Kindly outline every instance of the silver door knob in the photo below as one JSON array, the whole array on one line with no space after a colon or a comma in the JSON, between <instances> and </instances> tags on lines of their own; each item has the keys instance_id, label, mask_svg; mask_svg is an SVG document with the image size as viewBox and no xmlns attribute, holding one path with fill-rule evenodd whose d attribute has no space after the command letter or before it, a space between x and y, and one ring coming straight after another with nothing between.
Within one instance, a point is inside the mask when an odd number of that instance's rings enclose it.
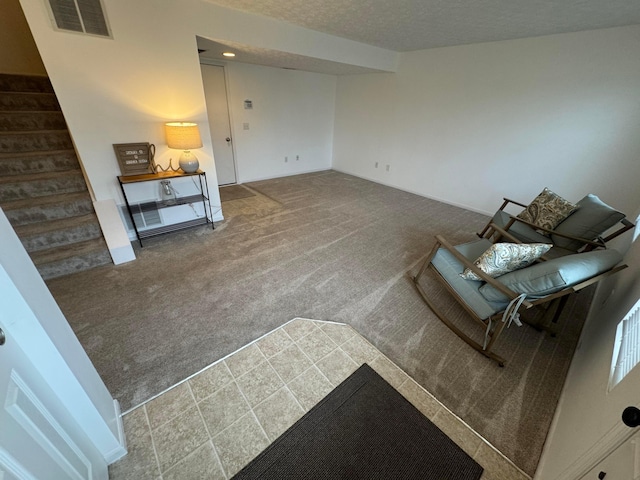
<instances>
[{"instance_id":1,"label":"silver door knob","mask_svg":"<svg viewBox=\"0 0 640 480\"><path fill-rule=\"evenodd\" d=\"M2 329L0 327L0 346L4 345L6 341L6 337Z\"/></svg>"}]
</instances>

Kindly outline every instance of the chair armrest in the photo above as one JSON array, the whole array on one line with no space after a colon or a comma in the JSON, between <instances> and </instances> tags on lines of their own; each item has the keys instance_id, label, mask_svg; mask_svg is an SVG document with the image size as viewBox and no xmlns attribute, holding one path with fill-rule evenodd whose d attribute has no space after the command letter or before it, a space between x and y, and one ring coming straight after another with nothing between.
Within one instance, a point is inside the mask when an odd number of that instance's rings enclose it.
<instances>
[{"instance_id":1,"label":"chair armrest","mask_svg":"<svg viewBox=\"0 0 640 480\"><path fill-rule=\"evenodd\" d=\"M502 210L508 203L512 203L521 207L526 208L529 206L527 205L514 200L503 197L504 202L502 207L499 209Z\"/></svg>"},{"instance_id":2,"label":"chair armrest","mask_svg":"<svg viewBox=\"0 0 640 480\"><path fill-rule=\"evenodd\" d=\"M517 298L519 294L513 291L492 277L491 277L481 270L472 262L465 257L451 244L443 237L440 235L436 235L437 244L441 245L455 257L466 268L468 268L481 278L484 281L492 286L511 299ZM534 305L525 299L522 304L528 309Z\"/></svg>"},{"instance_id":3,"label":"chair armrest","mask_svg":"<svg viewBox=\"0 0 640 480\"><path fill-rule=\"evenodd\" d=\"M634 224L625 218L623 218L620 222L624 225L603 239L601 240L605 243L609 241L630 229L634 228L636 224Z\"/></svg>"},{"instance_id":4,"label":"chair armrest","mask_svg":"<svg viewBox=\"0 0 640 480\"><path fill-rule=\"evenodd\" d=\"M510 220L505 226L504 230L508 231L511 226L516 221L524 224L535 230L543 231L551 235L551 234L555 235L582 243L590 246L594 248L597 247L607 248L603 240L599 241L595 241L558 232L557 231L538 226L532 223L513 215L509 214Z\"/></svg>"}]
</instances>

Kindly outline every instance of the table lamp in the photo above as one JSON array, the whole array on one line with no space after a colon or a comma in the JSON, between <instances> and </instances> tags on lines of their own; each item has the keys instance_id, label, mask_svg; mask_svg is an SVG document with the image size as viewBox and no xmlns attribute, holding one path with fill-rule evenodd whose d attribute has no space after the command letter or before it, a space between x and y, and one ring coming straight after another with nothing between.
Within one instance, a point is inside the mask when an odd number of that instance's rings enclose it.
<instances>
[{"instance_id":1,"label":"table lamp","mask_svg":"<svg viewBox=\"0 0 640 480\"><path fill-rule=\"evenodd\" d=\"M202 143L198 127L196 123L177 122L172 122L165 125L165 131L168 148L182 150L183 152L179 159L180 168L186 173L193 173L197 171L199 167L199 163L196 156L189 150L202 147Z\"/></svg>"}]
</instances>

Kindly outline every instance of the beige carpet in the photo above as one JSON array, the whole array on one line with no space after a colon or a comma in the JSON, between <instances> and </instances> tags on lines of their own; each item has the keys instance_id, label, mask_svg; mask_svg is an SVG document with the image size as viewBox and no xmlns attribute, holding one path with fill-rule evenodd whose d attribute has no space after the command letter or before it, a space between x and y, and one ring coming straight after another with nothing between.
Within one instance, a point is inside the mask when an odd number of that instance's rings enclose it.
<instances>
[{"instance_id":1,"label":"beige carpet","mask_svg":"<svg viewBox=\"0 0 640 480\"><path fill-rule=\"evenodd\" d=\"M248 184L258 195L228 202L222 207L227 219L214 229L198 228L148 240L134 263L97 269L49 282L50 288L105 382L125 411L297 316L347 322L530 475L535 470L590 298L588 291L571 300L561 321L564 330L554 339L527 326L505 330L495 350L508 360L505 369L476 353L444 326L419 298L409 278L432 245L434 234L442 234L454 243L469 242L488 219L481 215L333 171L327 171ZM435 290L449 314L465 322L467 317L445 294Z\"/></svg>"},{"instance_id":2,"label":"beige carpet","mask_svg":"<svg viewBox=\"0 0 640 480\"><path fill-rule=\"evenodd\" d=\"M220 198L221 202L226 202L243 198L251 197L256 194L249 189L242 185L227 185L219 188Z\"/></svg>"}]
</instances>

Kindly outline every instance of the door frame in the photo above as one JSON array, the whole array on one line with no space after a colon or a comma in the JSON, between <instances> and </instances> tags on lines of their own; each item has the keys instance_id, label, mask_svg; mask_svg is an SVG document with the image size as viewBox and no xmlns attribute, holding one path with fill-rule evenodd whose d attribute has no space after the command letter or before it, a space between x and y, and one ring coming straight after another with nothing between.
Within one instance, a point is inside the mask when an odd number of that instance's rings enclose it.
<instances>
[{"instance_id":1,"label":"door frame","mask_svg":"<svg viewBox=\"0 0 640 480\"><path fill-rule=\"evenodd\" d=\"M232 108L229 100L231 95L231 89L228 70L226 67L227 63L204 58L199 58L199 65L204 65L218 67L222 67L225 84L225 96L230 129L232 154L236 180L234 184L227 184L229 185L240 184L241 182L240 168L238 164L237 157L236 142L238 138L236 134ZM203 94L206 99L206 93L204 90L204 83L203 85ZM213 138L212 140L212 151L213 149ZM207 113L207 120L208 118L208 111Z\"/></svg>"}]
</instances>

